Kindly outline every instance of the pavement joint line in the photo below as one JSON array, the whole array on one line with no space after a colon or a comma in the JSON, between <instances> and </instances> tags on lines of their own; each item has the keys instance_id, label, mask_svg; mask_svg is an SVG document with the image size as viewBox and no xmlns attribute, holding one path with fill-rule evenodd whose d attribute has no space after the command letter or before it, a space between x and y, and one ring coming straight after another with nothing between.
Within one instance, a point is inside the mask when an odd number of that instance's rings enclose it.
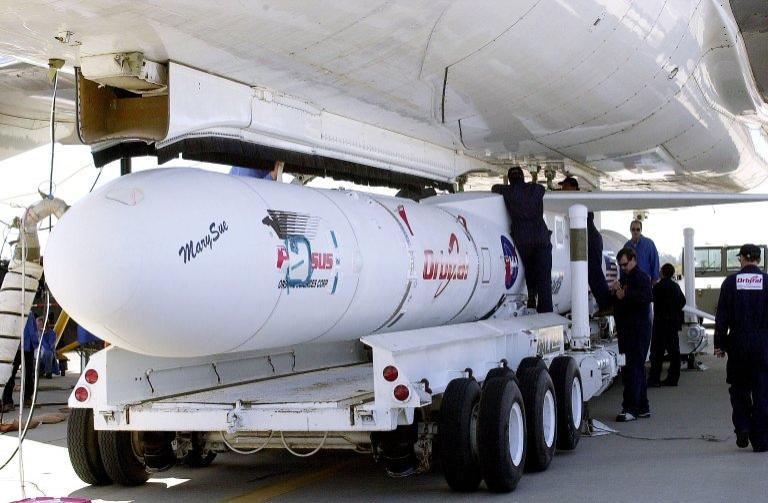
<instances>
[{"instance_id":1,"label":"pavement joint line","mask_svg":"<svg viewBox=\"0 0 768 503\"><path fill-rule=\"evenodd\" d=\"M258 503L265 502L305 487L325 480L341 470L352 464L352 461L343 461L321 470L302 474L287 478L275 483L261 487L251 492L247 493L228 499L224 500L225 503Z\"/></svg>"}]
</instances>

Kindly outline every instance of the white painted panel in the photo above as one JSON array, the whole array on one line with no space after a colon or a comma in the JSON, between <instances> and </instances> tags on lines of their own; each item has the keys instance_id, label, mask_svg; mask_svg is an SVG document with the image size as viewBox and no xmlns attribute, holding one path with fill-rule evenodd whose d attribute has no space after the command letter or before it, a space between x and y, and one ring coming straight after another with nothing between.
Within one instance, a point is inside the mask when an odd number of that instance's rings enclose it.
<instances>
[{"instance_id":1,"label":"white painted panel","mask_svg":"<svg viewBox=\"0 0 768 503\"><path fill-rule=\"evenodd\" d=\"M491 261L490 252L488 248L484 247L481 248L482 266L482 282L486 283L490 282L491 274Z\"/></svg>"},{"instance_id":2,"label":"white painted panel","mask_svg":"<svg viewBox=\"0 0 768 503\"><path fill-rule=\"evenodd\" d=\"M169 106L170 118L168 134L166 140L176 137L182 134L215 126L222 127L245 128L251 124L251 90L249 86L225 79L172 62L169 65Z\"/></svg>"}]
</instances>

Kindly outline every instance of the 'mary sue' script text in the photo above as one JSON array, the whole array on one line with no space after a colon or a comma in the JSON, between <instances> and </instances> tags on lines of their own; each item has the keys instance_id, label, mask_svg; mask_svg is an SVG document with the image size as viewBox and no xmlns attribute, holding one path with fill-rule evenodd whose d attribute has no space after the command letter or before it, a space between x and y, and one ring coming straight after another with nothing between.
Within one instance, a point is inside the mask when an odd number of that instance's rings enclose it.
<instances>
[{"instance_id":1,"label":"'mary sue' script text","mask_svg":"<svg viewBox=\"0 0 768 503\"><path fill-rule=\"evenodd\" d=\"M182 257L185 264L195 258L200 254L207 249L212 249L214 243L220 239L221 235L225 233L228 229L227 221L223 221L220 223L212 222L209 227L207 235L197 241L191 240L180 247L178 253L180 257Z\"/></svg>"}]
</instances>

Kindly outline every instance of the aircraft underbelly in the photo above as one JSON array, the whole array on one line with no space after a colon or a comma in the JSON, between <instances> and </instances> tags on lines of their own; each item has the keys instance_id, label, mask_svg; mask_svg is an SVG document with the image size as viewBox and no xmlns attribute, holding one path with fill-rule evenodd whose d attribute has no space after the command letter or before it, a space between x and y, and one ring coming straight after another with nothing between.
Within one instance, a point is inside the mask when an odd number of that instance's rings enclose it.
<instances>
[{"instance_id":1,"label":"aircraft underbelly","mask_svg":"<svg viewBox=\"0 0 768 503\"><path fill-rule=\"evenodd\" d=\"M80 56L140 50L150 61L170 60L248 85L265 87L309 101L319 109L469 155L490 164L533 158L568 160L608 174L608 184L641 180L661 186L710 185L735 190L755 185L765 177L768 153L766 106L757 91L730 7L710 0L573 0L523 0L512 2L431 1L413 2L252 2L234 5L202 1L107 3L97 0L64 0L52 6L47 2L33 1L5 8L13 14L0 18L0 28L14 54L42 62L56 55L76 64ZM53 39L63 29L71 34L64 44Z\"/></svg>"}]
</instances>

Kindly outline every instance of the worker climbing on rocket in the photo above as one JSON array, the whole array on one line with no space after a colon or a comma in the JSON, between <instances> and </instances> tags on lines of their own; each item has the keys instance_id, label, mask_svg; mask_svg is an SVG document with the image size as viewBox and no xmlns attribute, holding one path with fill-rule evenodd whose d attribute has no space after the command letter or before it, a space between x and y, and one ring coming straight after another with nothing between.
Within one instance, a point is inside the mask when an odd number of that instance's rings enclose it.
<instances>
[{"instance_id":1,"label":"worker climbing on rocket","mask_svg":"<svg viewBox=\"0 0 768 503\"><path fill-rule=\"evenodd\" d=\"M526 283L528 291L528 308L536 308L538 313L553 312L551 277L552 259L551 231L547 227L543 217L543 200L545 188L533 182L525 183L522 168L515 166L508 170L508 179L509 185L497 184L492 187L492 192L502 195L511 221L511 234L524 266Z\"/></svg>"}]
</instances>

